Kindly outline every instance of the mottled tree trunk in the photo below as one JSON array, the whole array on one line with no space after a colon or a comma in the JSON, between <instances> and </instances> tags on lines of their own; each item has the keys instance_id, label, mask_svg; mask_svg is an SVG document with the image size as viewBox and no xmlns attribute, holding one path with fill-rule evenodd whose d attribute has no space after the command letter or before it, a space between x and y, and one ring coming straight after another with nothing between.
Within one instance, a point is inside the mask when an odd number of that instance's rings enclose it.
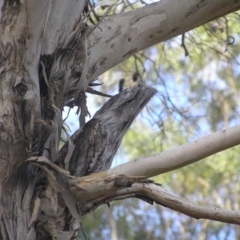
<instances>
[{"instance_id":1,"label":"mottled tree trunk","mask_svg":"<svg viewBox=\"0 0 240 240\"><path fill-rule=\"evenodd\" d=\"M56 161L62 123L61 112L68 99L77 99L87 86L83 81L79 81L83 71L85 59L85 50L83 14L84 1L32 1L28 0L18 1L11 1L5 0L0 2L1 7L0 64L0 157L1 161L0 174L0 239L22 240L29 239L48 239L50 235L57 238L59 234L53 231L54 227L45 230L46 237L39 233L42 226L35 224L39 210L33 214L34 205L39 205L39 196L42 186L47 189L46 178L40 169L24 162L31 156L45 156L51 161ZM49 194L48 199L58 194ZM66 226L59 226L60 230Z\"/></svg>"}]
</instances>

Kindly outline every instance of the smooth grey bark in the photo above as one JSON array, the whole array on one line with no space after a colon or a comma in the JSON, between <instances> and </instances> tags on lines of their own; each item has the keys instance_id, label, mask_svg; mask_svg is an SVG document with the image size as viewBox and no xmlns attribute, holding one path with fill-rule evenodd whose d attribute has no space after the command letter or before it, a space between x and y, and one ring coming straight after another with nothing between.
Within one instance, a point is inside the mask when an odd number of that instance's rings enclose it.
<instances>
[{"instance_id":1,"label":"smooth grey bark","mask_svg":"<svg viewBox=\"0 0 240 240\"><path fill-rule=\"evenodd\" d=\"M199 0L170 0L162 0L147 6L108 18L100 23L88 37L88 51L89 57L88 70L89 80L94 79L109 69L125 60L137 52L160 42L165 41L195 28L216 18L227 14L231 12L236 11L240 8L240 1L236 0L221 0L215 1L207 0L203 1Z\"/></svg>"}]
</instances>

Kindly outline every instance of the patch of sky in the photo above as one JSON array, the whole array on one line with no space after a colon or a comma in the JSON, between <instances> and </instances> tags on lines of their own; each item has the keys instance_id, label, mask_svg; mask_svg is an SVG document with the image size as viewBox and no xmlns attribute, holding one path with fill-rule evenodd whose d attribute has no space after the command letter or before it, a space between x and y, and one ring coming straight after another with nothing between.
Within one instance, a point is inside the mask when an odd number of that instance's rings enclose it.
<instances>
[{"instance_id":1,"label":"patch of sky","mask_svg":"<svg viewBox=\"0 0 240 240\"><path fill-rule=\"evenodd\" d=\"M76 114L77 110L77 107L75 107L71 109L68 108L70 107L65 107L63 112L62 115L63 119L66 119L65 123L69 127L70 133L68 134L72 135L75 131L77 131L79 127L79 116L80 115ZM100 109L100 106L98 106L95 104L95 100L93 96L92 95L87 93L87 105L90 116L87 116L86 118L86 122L90 120L95 113Z\"/></svg>"}]
</instances>

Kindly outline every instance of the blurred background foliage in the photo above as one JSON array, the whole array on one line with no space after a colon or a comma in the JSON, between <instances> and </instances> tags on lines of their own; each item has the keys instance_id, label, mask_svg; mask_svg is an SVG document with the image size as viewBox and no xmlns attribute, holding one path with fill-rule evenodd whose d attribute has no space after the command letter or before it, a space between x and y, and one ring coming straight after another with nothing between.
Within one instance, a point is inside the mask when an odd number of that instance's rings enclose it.
<instances>
[{"instance_id":1,"label":"blurred background foliage","mask_svg":"<svg viewBox=\"0 0 240 240\"><path fill-rule=\"evenodd\" d=\"M208 23L183 35L159 44L138 53L123 63L115 67L101 76L97 81L105 83L96 89L109 94L116 94L120 90L138 84L145 84L154 87L159 91L138 117L126 135L115 159L114 165L163 151L196 139L211 132L223 129L232 125L239 124L240 102L240 53L240 12L235 12ZM196 239L200 240L209 239L240 239L240 228L236 226L207 220L196 220L158 205L152 206L135 198L112 203L110 208L106 206L102 206L92 213L83 217L84 228L90 239L134 240L167 239ZM199 204L212 206L239 211L240 205L239 194L240 190L239 177L240 147L235 147L192 165L155 177L154 181L162 184L165 189L181 197ZM130 10L150 3L150 1L132 1L128 0L110 1L102 2L91 2L93 10L91 13L92 19L95 23L107 16ZM108 99L88 94L89 110L93 114ZM68 120L71 126L71 117Z\"/></svg>"}]
</instances>

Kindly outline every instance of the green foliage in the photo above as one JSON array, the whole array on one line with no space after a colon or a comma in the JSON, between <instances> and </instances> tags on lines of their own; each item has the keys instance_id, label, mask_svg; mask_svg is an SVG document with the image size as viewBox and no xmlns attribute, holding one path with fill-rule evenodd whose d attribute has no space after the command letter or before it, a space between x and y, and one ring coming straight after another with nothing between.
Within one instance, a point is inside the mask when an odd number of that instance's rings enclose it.
<instances>
[{"instance_id":1,"label":"green foliage","mask_svg":"<svg viewBox=\"0 0 240 240\"><path fill-rule=\"evenodd\" d=\"M240 88L239 54L240 42L239 12L237 12L208 23L184 35L157 45L145 50L110 70L99 79L106 84L100 90L111 94L118 92L119 80L125 78L124 88L140 83L154 86L159 92L152 100L147 108L132 126L123 141L121 151L128 160L132 160L166 150L196 139L201 136L239 122L240 100L239 96ZM118 232L118 239L130 240L135 239L239 239L238 230L232 225L204 220L198 221L160 206L150 206L138 200L126 200L112 204L111 209ZM197 163L154 178L154 180L162 184L164 188L179 196L200 204L215 206L228 209L239 210L240 206L239 193L240 147L236 147L217 154ZM91 239L111 239L111 232L110 223L105 210L101 207L91 215L85 217L85 227ZM100 106L104 100L98 98L97 102ZM136 82L133 77L136 72L138 76Z\"/></svg>"}]
</instances>

